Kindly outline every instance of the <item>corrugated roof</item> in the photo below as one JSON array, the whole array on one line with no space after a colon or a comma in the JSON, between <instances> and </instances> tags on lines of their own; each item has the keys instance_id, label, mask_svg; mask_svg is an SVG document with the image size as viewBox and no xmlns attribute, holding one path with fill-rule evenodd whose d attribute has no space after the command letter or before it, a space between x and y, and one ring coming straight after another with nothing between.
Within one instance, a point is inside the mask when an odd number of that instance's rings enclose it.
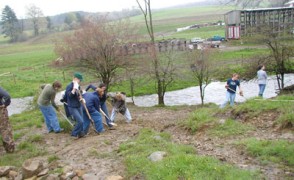
<instances>
[{"instance_id":1,"label":"corrugated roof","mask_svg":"<svg viewBox=\"0 0 294 180\"><path fill-rule=\"evenodd\" d=\"M274 7L272 8L260 8L250 9L236 10L232 10L226 13L225 14L225 15L230 14L233 12L239 11L240 12L244 12L259 11L264 11L277 10L290 9L294 9L294 7ZM294 3L294 0L292 0L293 1Z\"/></svg>"},{"instance_id":2,"label":"corrugated roof","mask_svg":"<svg viewBox=\"0 0 294 180\"><path fill-rule=\"evenodd\" d=\"M284 4L286 5L294 3L294 0L291 1L290 1L287 3Z\"/></svg>"}]
</instances>

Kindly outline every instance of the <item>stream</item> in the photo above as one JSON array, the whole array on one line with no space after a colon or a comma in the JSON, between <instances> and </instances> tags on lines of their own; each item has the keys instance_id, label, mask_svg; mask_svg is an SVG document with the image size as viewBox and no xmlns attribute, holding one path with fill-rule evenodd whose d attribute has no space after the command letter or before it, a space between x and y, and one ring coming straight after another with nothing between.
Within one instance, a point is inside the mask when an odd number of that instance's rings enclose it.
<instances>
[{"instance_id":1,"label":"stream","mask_svg":"<svg viewBox=\"0 0 294 180\"><path fill-rule=\"evenodd\" d=\"M194 105L201 104L200 92L199 91L199 86L196 86L174 91L166 92L165 97L165 105L169 106L182 105ZM205 94L204 103L214 103L218 105L223 103L225 99L226 93L225 86L226 82L212 82L205 88ZM246 82L241 82L241 88L244 94L244 97L237 95L235 101L238 102L244 102L247 98L257 97L259 88L256 80L251 80ZM11 104L8 108L9 116L14 114L18 114L31 107L31 103L34 97L26 97L24 98L13 98ZM134 97L135 105L142 107L149 107L157 105L157 94L153 94L149 95L139 96ZM276 89L278 89L278 85L275 76L270 76L264 93L264 98L271 98L277 96ZM294 74L286 74L285 77L285 87L294 84ZM62 105L60 101L61 97L61 93L57 93L55 100L58 105ZM130 97L127 97L127 103L132 101Z\"/></svg>"}]
</instances>

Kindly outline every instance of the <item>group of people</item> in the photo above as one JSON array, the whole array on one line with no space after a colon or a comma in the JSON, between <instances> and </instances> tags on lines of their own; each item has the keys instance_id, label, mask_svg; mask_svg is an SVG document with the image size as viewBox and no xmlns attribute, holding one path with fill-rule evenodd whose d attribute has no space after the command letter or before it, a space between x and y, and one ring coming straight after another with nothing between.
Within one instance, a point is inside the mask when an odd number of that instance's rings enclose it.
<instances>
[{"instance_id":1,"label":"group of people","mask_svg":"<svg viewBox=\"0 0 294 180\"><path fill-rule=\"evenodd\" d=\"M83 92L80 86L80 82L84 79L81 73L75 73L72 82L68 84L66 88L63 96L60 101L63 103L67 118L74 122L74 126L72 131L71 136L78 138L84 137L89 131L90 123L92 123L94 128L97 133L101 133L105 131L103 123L102 116L105 116L106 124L109 129L114 129L115 124L114 121L117 113L120 113L124 115L127 123L130 123L132 120L131 114L126 106L126 94L122 92L119 92L114 95L110 95L112 98L112 102L113 107L112 112L109 118L106 102L108 96L106 91L107 87L103 82L97 87L90 85ZM60 111L56 105L54 101L56 94L61 88L61 84L59 81L55 81L52 85L48 84L42 86L43 89L38 99L38 104L42 113L44 117L48 133L53 132L58 133L64 130L60 127L58 119L54 109L55 107L56 111ZM93 92L86 92L92 88Z\"/></svg>"},{"instance_id":2,"label":"group of people","mask_svg":"<svg viewBox=\"0 0 294 180\"><path fill-rule=\"evenodd\" d=\"M107 126L111 128L116 125L114 122L117 112L123 114L128 124L132 121L131 115L126 105L126 95L123 91L115 94L111 94L113 109L110 117L109 118L106 102L108 96L106 90L107 89L106 85L102 83L97 87L90 85L86 88L86 92L91 89L95 91L83 93L79 84L83 79L82 74L75 72L72 82L67 85L63 98L61 100L64 104L65 111L68 118L74 120L75 124L71 134L73 137L80 138L84 136L88 133L90 124L92 122L97 133L105 132L102 120L102 113L105 117ZM37 102L44 117L45 123L47 128L47 132L53 132L58 133L63 131L59 124L58 118L54 108L59 112L61 111L54 101L57 93L62 87L62 84L58 81L56 81L52 84L48 84L41 86L42 90ZM15 144L13 138L12 128L9 121L7 108L11 102L11 98L8 92L0 87L0 131L2 138L4 149L8 152L13 152L15 148ZM239 92L242 97L243 95L241 88L238 74L233 74L232 78L228 79L225 88L227 89L226 100L220 107L223 108L230 102L233 107L236 94L237 87L239 87ZM267 75L264 65L260 65L258 68L257 74L259 89L258 95L262 97L267 83Z\"/></svg>"},{"instance_id":3,"label":"group of people","mask_svg":"<svg viewBox=\"0 0 294 180\"><path fill-rule=\"evenodd\" d=\"M236 95L237 87L239 88L239 92L240 96L243 96L243 92L240 85L239 76L236 72L232 76L232 78L228 79L226 84L225 87L227 90L226 95L226 99L224 103L220 105L220 108L224 108L229 102L231 107L232 105L233 107L235 99ZM265 70L265 66L263 65L259 65L258 67L257 76L257 80L259 87L259 91L258 96L263 97L263 94L266 86L267 80L267 74Z\"/></svg>"}]
</instances>

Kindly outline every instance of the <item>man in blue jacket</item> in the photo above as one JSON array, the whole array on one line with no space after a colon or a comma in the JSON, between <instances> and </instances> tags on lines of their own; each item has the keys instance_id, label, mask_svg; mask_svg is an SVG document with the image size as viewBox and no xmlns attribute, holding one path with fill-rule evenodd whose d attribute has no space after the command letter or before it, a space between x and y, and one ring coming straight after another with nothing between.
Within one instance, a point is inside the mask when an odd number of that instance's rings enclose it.
<instances>
[{"instance_id":1,"label":"man in blue jacket","mask_svg":"<svg viewBox=\"0 0 294 180\"><path fill-rule=\"evenodd\" d=\"M15 144L13 138L12 128L9 121L7 108L10 104L11 102L11 98L9 94L5 90L0 87L0 135L2 136L2 140L4 148L6 152L11 153L15 150Z\"/></svg>"},{"instance_id":2,"label":"man in blue jacket","mask_svg":"<svg viewBox=\"0 0 294 180\"><path fill-rule=\"evenodd\" d=\"M83 130L87 135L89 128L90 122L91 122L90 118L93 120L94 124L93 124L97 133L101 133L105 131L103 126L101 114L99 112L100 108L99 95L97 91L93 92L90 92L83 94L83 97L86 103L86 107L91 117L89 117L87 113L85 108L83 106L83 118L84 122L83 126Z\"/></svg>"},{"instance_id":3,"label":"man in blue jacket","mask_svg":"<svg viewBox=\"0 0 294 180\"><path fill-rule=\"evenodd\" d=\"M85 134L83 131L83 114L81 102L83 99L80 92L80 88L79 84L83 79L82 75L79 73L74 73L73 81L69 84L67 85L65 93L65 98L67 103L68 109L70 113L76 121L76 123L72 131L71 135L77 138L80 138L84 136Z\"/></svg>"}]
</instances>

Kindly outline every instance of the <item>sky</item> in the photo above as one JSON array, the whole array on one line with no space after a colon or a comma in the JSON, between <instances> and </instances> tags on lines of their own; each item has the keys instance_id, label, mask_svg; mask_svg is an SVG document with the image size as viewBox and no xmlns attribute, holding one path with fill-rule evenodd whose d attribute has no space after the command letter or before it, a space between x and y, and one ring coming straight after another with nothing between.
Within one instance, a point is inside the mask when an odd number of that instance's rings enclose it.
<instances>
[{"instance_id":1,"label":"sky","mask_svg":"<svg viewBox=\"0 0 294 180\"><path fill-rule=\"evenodd\" d=\"M12 8L18 18L24 18L26 13L26 7L27 7L33 4L40 8L45 16L50 16L55 15L66 12L75 11L99 12L103 12L118 11L127 8L132 8L133 6L138 7L136 0L0 0L0 7L1 13L6 4L11 8ZM159 8L168 7L180 4L183 4L191 2L197 2L205 0L151 0L151 7L155 9Z\"/></svg>"}]
</instances>

